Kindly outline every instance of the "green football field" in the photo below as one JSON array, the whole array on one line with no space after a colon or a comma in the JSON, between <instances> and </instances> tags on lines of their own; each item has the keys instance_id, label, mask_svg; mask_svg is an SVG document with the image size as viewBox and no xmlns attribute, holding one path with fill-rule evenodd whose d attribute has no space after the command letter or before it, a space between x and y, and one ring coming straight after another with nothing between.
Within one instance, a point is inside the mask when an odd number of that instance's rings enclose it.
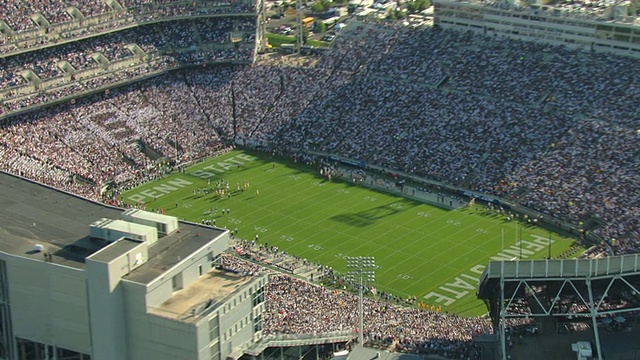
<instances>
[{"instance_id":1,"label":"green football field","mask_svg":"<svg viewBox=\"0 0 640 360\"><path fill-rule=\"evenodd\" d=\"M233 151L222 156L199 163L181 172L143 185L123 194L124 200L133 204L143 202L147 210L164 209L165 213L196 222L206 219L215 219L218 227L237 228L239 237L250 240L259 234L259 242L274 245L292 254L329 266L342 274L346 269L345 256L375 256L377 268L375 282L376 289L405 297L416 296L419 301L457 314L473 316L485 313L487 308L475 296L477 281L484 267L491 258L509 260L520 256L524 259L539 259L547 257L550 239L552 257L568 249L574 240L539 228L519 225L500 216L488 214L478 206L447 210L408 199L339 181L328 181L313 168L254 152ZM212 187L221 179L229 183L232 196L220 198L211 193L204 195L203 188ZM242 189L246 182L249 186L246 191L236 191L237 183ZM230 214L220 215L220 209L230 209Z\"/></svg>"}]
</instances>

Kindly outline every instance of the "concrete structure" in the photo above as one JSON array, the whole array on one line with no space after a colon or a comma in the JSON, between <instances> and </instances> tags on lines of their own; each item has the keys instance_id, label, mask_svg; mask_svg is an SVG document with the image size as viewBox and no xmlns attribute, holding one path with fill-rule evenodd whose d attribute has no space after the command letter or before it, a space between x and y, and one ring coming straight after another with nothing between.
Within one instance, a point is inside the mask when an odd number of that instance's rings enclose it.
<instances>
[{"instance_id":1,"label":"concrete structure","mask_svg":"<svg viewBox=\"0 0 640 360\"><path fill-rule=\"evenodd\" d=\"M157 236L155 243L127 237L105 240L89 236L89 225L100 219L118 219L122 217L123 210L96 203L0 172L0 359L84 359L105 360L222 359L239 357L244 349L262 338L263 289L268 276L245 277L215 269L220 253L226 249L229 238L228 231L180 221L177 230L165 236ZM143 218L154 217L142 214Z\"/></svg>"},{"instance_id":2,"label":"concrete structure","mask_svg":"<svg viewBox=\"0 0 640 360\"><path fill-rule=\"evenodd\" d=\"M156 228L159 234L164 235L170 234L177 230L178 230L178 221L175 217L143 211L138 209L129 209L122 214L122 219L126 221L149 226Z\"/></svg>"},{"instance_id":3,"label":"concrete structure","mask_svg":"<svg viewBox=\"0 0 640 360\"><path fill-rule=\"evenodd\" d=\"M559 325L567 326L573 323L587 324L593 332L592 337L596 354L594 358L615 358L604 353L601 343L601 329L607 329L606 321L615 318L620 322L626 322L624 315L637 313L640 309L640 254L633 254L593 259L549 260L508 261L490 261L480 277L477 296L485 301L500 343L501 359L507 359L508 353L506 329L508 319L531 319L552 325L547 327L547 332Z\"/></svg>"},{"instance_id":4,"label":"concrete structure","mask_svg":"<svg viewBox=\"0 0 640 360\"><path fill-rule=\"evenodd\" d=\"M433 23L444 28L450 28L464 31L468 30L487 35L505 36L516 39L531 41L540 41L557 45L564 45L572 47L636 57L640 57L640 27L634 17L624 17L611 20L611 15L607 16L606 11L599 15L573 12L544 5L532 5L528 7L521 7L504 3L464 2L444 0L434 0L435 18Z\"/></svg>"}]
</instances>

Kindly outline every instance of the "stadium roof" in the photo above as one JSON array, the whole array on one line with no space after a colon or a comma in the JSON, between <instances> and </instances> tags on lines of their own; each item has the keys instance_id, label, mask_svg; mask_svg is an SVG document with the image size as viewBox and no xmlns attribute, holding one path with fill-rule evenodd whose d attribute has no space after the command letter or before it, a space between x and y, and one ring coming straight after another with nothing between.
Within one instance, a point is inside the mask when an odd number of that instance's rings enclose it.
<instances>
[{"instance_id":1,"label":"stadium roof","mask_svg":"<svg viewBox=\"0 0 640 360\"><path fill-rule=\"evenodd\" d=\"M86 257L108 245L106 241L89 237L89 225L101 218L120 219L123 210L80 197L0 171L0 252L43 261L44 257L42 253L34 250L37 245L42 245L45 251L53 254L52 262L76 268L84 268ZM208 227L202 227L195 224L180 222L180 231L167 236L149 248L149 259L147 263L128 276L130 280L144 282L155 277L160 270L172 266L181 257L183 258L207 242L223 234L225 230Z\"/></svg>"}]
</instances>

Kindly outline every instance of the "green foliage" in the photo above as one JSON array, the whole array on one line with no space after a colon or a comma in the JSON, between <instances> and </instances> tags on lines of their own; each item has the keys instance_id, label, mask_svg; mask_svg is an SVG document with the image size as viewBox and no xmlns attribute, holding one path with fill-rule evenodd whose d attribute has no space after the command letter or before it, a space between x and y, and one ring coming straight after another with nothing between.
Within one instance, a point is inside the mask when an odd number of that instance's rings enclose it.
<instances>
[{"instance_id":1,"label":"green foliage","mask_svg":"<svg viewBox=\"0 0 640 360\"><path fill-rule=\"evenodd\" d=\"M326 25L322 20L316 20L315 25L315 33L319 34L323 34L326 30L327 26Z\"/></svg>"},{"instance_id":2,"label":"green foliage","mask_svg":"<svg viewBox=\"0 0 640 360\"><path fill-rule=\"evenodd\" d=\"M322 13L324 10L324 6L319 2L314 2L311 6L310 8L312 12L317 13Z\"/></svg>"},{"instance_id":3,"label":"green foliage","mask_svg":"<svg viewBox=\"0 0 640 360\"><path fill-rule=\"evenodd\" d=\"M308 27L303 27L302 31L303 43L307 43L310 33L310 31Z\"/></svg>"},{"instance_id":4,"label":"green foliage","mask_svg":"<svg viewBox=\"0 0 640 360\"><path fill-rule=\"evenodd\" d=\"M416 0L412 1L409 1L406 6L408 14L409 13L416 13L424 10L428 8L432 5L430 0Z\"/></svg>"},{"instance_id":5,"label":"green foliage","mask_svg":"<svg viewBox=\"0 0 640 360\"><path fill-rule=\"evenodd\" d=\"M276 34L271 33L267 33L267 37L269 44L270 44L274 47L280 47L282 44L287 43L295 43L295 37L291 36Z\"/></svg>"},{"instance_id":6,"label":"green foliage","mask_svg":"<svg viewBox=\"0 0 640 360\"><path fill-rule=\"evenodd\" d=\"M396 13L396 11L392 9L388 9L387 14L387 19L392 20L397 20Z\"/></svg>"},{"instance_id":7,"label":"green foliage","mask_svg":"<svg viewBox=\"0 0 640 360\"><path fill-rule=\"evenodd\" d=\"M199 223L204 219L216 219L216 226L237 229L239 238L254 239L258 233L260 241L300 257L329 266L342 274L346 269L345 256L374 256L379 267L376 273L375 288L404 297L415 296L429 304L438 305L433 298L423 299L424 295L434 292L453 298L452 293L439 289L443 286L458 291L460 298L441 310L466 315L479 315L486 312L486 306L475 298L474 286L479 273L469 271L478 265L486 265L489 259L502 251L502 244L517 254L516 240L548 239L549 233L545 230L521 224L516 236L516 222L506 222L503 216L484 212L480 205L448 210L350 183L322 178L316 169L260 153L235 150L218 158L205 160L179 173L142 185L123 194L123 200L136 205L136 199L129 196L144 194L147 209L164 209L165 213ZM219 198L212 194L194 194L195 189L211 188L221 179L229 183L232 196ZM569 248L573 240L553 234L552 256L556 256ZM525 249L527 259L543 259L548 253L545 245L543 249ZM247 191L236 191L236 183L242 185L247 182L251 185ZM210 185L201 177L210 175ZM230 213L220 214L222 208L230 209ZM180 187L169 183L179 179ZM257 157L249 162L247 155ZM445 285L458 282L453 287Z\"/></svg>"},{"instance_id":8,"label":"green foliage","mask_svg":"<svg viewBox=\"0 0 640 360\"><path fill-rule=\"evenodd\" d=\"M313 3L310 8L312 12L320 14L333 6L331 1L327 0L321 0Z\"/></svg>"},{"instance_id":9,"label":"green foliage","mask_svg":"<svg viewBox=\"0 0 640 360\"><path fill-rule=\"evenodd\" d=\"M330 43L322 41L314 40L308 40L306 43L306 45L317 47L326 47L330 46Z\"/></svg>"}]
</instances>

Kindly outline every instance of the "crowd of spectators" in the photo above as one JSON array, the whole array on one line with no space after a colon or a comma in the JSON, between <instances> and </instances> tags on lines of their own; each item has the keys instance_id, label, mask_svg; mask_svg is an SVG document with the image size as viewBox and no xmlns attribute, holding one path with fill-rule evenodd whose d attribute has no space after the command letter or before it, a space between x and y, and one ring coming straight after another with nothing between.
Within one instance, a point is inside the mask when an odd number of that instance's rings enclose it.
<instances>
[{"instance_id":1,"label":"crowd of spectators","mask_svg":"<svg viewBox=\"0 0 640 360\"><path fill-rule=\"evenodd\" d=\"M616 253L640 251L638 182L640 165L635 149L639 119L631 104L639 102L640 64L625 57L586 53L561 47L438 29L414 30L353 22L335 41L328 54L317 58L268 57L254 66L221 66L172 73L110 94L60 108L40 111L30 122L16 119L2 128L5 147L14 147L11 138L20 129L61 132L66 121L82 123L83 138L96 137L108 145L99 149L112 157L77 155L95 164L76 171L65 157L43 157L40 138L25 139L33 148L19 148L20 154L99 183L116 178L119 183L134 179L149 166L148 156L131 144L137 139L167 158L185 161L204 156L224 144L239 143L291 155L307 150L323 151L503 197L576 224L586 216L595 216L605 223L592 231L606 240L617 238ZM130 30L116 35L115 47L134 37L151 49L161 46L161 38L171 43L198 38L220 40L219 35L201 35L212 20L186 22L166 32L154 25L140 33ZM239 55L235 50L208 49L187 53L183 62L196 63L205 57L229 59ZM80 84L87 88L97 88L131 75L139 75L138 70L124 70L117 75ZM225 34L250 26L240 21L220 20L220 30ZM52 57L38 57L39 52L26 55L39 59L36 72L46 74ZM140 72L175 65L175 60L157 59L157 68L147 64ZM9 83L20 76L10 65L0 78ZM89 150L74 143L67 146L81 155ZM32 103L49 99L40 95L30 98ZM622 68L627 74L623 82L617 75ZM107 41L95 40L96 46L109 46ZM86 121L96 124L90 132ZM110 109L101 120L96 117ZM122 154L133 161L122 161ZM109 56L118 58L118 50Z\"/></svg>"},{"instance_id":2,"label":"crowd of spectators","mask_svg":"<svg viewBox=\"0 0 640 360\"><path fill-rule=\"evenodd\" d=\"M328 333L352 333L356 339L358 328L358 297L350 292L326 288L264 267L230 254L221 255L219 268L246 276L270 273L269 281L265 289L265 309L263 315L263 334L267 337L271 335L313 335L318 336ZM493 332L489 319L462 317L438 311L398 305L368 291L363 303L364 325L364 341L370 346L393 348L398 351L424 354L439 355L449 358L480 359L479 349L471 341L474 336Z\"/></svg>"},{"instance_id":3,"label":"crowd of spectators","mask_svg":"<svg viewBox=\"0 0 640 360\"><path fill-rule=\"evenodd\" d=\"M87 24L92 24L92 18L98 17L96 21L115 24L122 27L128 26L145 21L156 20L165 18L228 13L239 14L255 13L257 8L255 2L186 2L182 0L174 1L120 0L117 4L100 1L75 0L65 1L59 0L39 1L1 0L0 4L0 20L4 21L12 30L19 33L31 30L35 28L53 26L65 24L65 30L71 28L86 29ZM10 42L4 34L0 34L5 42ZM118 19L128 19L124 22L113 21ZM76 35L82 35L88 33L84 30ZM34 42L33 47L41 44ZM45 21L38 20L41 16ZM76 21L83 18L84 22Z\"/></svg>"},{"instance_id":4,"label":"crowd of spectators","mask_svg":"<svg viewBox=\"0 0 640 360\"><path fill-rule=\"evenodd\" d=\"M181 65L199 65L218 62L251 62L255 49L255 21L221 18L213 18L208 20L176 21L170 27L159 24L149 25L58 46L0 59L0 102L1 113L19 111L64 98L69 98L103 87L108 87L132 78L140 78ZM218 47L232 41L232 34L239 34L240 47L230 49Z\"/></svg>"},{"instance_id":5,"label":"crowd of spectators","mask_svg":"<svg viewBox=\"0 0 640 360\"><path fill-rule=\"evenodd\" d=\"M401 351L440 355L449 358L479 358L478 349L471 343L472 335L491 331L488 321L477 318L460 317L449 314L396 305L377 299L365 298L363 306L365 327L364 332L365 342L385 347L392 346ZM285 275L272 275L265 290L266 306L263 317L265 334L307 334L311 332L318 334L330 332L353 331L355 337L358 322L357 313L358 300L356 296L347 292L332 290Z\"/></svg>"}]
</instances>

